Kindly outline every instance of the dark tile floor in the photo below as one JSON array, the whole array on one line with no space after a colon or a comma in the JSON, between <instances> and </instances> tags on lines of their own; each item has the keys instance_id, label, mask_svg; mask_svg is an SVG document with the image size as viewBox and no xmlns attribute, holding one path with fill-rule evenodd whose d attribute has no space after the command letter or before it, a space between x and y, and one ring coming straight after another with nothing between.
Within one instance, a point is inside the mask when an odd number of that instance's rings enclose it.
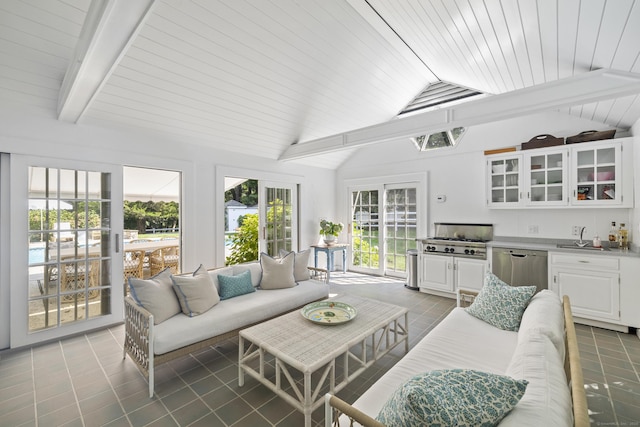
<instances>
[{"instance_id":1,"label":"dark tile floor","mask_svg":"<svg viewBox=\"0 0 640 427\"><path fill-rule=\"evenodd\" d=\"M25 350L0 353L0 426L231 426L235 427L276 426L300 426L304 421L302 415L253 379L247 378L244 387L237 386L237 338L164 365L157 369L156 394L153 399L148 399L146 382L130 360L122 360L123 326L112 328ZM640 425L640 340L634 336L578 325L579 340L593 425L623 426ZM365 280L351 273L344 275L337 273L332 276L331 292L338 294L350 293L407 306L410 310L410 333L412 345L423 337L453 308L455 301L404 289L402 282L373 277ZM403 355L397 348L362 374L338 394L344 399L352 402ZM322 408L313 415L315 426L322 426Z\"/></svg>"}]
</instances>

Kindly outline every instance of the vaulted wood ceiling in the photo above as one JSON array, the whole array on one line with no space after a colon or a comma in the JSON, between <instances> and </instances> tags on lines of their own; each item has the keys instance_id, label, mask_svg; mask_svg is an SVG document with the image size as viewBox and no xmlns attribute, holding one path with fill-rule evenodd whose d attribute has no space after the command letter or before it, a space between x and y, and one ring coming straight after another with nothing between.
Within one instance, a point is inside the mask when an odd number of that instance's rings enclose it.
<instances>
[{"instance_id":1,"label":"vaulted wood ceiling","mask_svg":"<svg viewBox=\"0 0 640 427\"><path fill-rule=\"evenodd\" d=\"M99 86L77 122L110 127L126 127L164 135L182 141L278 160L291 145L390 121L428 84L443 81L477 90L491 96L546 83L603 68L640 74L640 1L636 0L483 0L155 0L138 31ZM3 0L0 4L0 101L23 109L38 108L57 115L60 88L80 36L90 0ZM640 98L636 92L620 97L565 108L561 111L625 129L640 118ZM298 160L323 167L334 167L353 151L348 149Z\"/></svg>"}]
</instances>

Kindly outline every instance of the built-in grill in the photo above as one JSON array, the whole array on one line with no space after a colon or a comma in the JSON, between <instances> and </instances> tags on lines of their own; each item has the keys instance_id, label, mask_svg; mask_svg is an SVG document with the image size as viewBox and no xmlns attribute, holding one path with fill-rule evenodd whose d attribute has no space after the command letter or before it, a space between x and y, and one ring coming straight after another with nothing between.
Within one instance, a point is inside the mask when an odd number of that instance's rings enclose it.
<instances>
[{"instance_id":1,"label":"built-in grill","mask_svg":"<svg viewBox=\"0 0 640 427\"><path fill-rule=\"evenodd\" d=\"M445 255L481 259L486 259L487 255L486 242L492 240L493 236L493 225L489 224L471 224L449 223L435 223L435 236L420 240L420 249L422 253L428 254Z\"/></svg>"}]
</instances>

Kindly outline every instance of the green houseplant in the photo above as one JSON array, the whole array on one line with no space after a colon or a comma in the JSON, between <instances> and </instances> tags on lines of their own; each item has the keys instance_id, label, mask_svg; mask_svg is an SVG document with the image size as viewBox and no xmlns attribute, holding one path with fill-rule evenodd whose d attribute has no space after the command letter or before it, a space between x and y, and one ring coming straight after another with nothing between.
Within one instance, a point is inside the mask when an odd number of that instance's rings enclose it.
<instances>
[{"instance_id":1,"label":"green houseplant","mask_svg":"<svg viewBox=\"0 0 640 427\"><path fill-rule=\"evenodd\" d=\"M322 219L320 222L320 230L319 234L323 236L325 244L329 245L334 244L337 239L337 237L344 227L343 223L336 222L336 223Z\"/></svg>"}]
</instances>

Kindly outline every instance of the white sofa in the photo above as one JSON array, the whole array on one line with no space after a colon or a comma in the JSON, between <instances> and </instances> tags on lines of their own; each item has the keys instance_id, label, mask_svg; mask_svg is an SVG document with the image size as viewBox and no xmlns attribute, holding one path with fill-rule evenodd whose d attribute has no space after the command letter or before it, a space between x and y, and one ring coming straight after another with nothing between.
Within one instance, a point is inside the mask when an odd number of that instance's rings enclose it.
<instances>
[{"instance_id":1,"label":"white sofa","mask_svg":"<svg viewBox=\"0 0 640 427\"><path fill-rule=\"evenodd\" d=\"M125 332L124 357L128 354L149 381L149 396L153 397L154 387L154 368L161 364L238 335L239 330L302 307L311 302L326 299L328 295L328 285L323 281L313 279L298 281L296 286L286 288L265 290L260 288L262 273L260 262L254 262L207 271L219 292L218 275L235 276L247 270L251 272L251 281L256 291L221 301L202 314L190 317L180 312L158 324L154 320L152 313L137 303L131 295L125 298Z\"/></svg>"},{"instance_id":2,"label":"white sofa","mask_svg":"<svg viewBox=\"0 0 640 427\"><path fill-rule=\"evenodd\" d=\"M429 371L455 368L472 369L529 381L524 396L499 424L504 427L549 426L574 426L585 427L589 425L581 370L570 309L566 297L563 305L558 296L546 290L534 295L524 313L518 332L508 331L497 328L471 315L463 308L457 307L450 314L351 405L330 394L326 395L326 426L349 426L351 419L364 426L382 426L375 419L393 392L415 375ZM569 385L570 374L573 373L573 385ZM569 319L565 332L565 318Z\"/></svg>"}]
</instances>

